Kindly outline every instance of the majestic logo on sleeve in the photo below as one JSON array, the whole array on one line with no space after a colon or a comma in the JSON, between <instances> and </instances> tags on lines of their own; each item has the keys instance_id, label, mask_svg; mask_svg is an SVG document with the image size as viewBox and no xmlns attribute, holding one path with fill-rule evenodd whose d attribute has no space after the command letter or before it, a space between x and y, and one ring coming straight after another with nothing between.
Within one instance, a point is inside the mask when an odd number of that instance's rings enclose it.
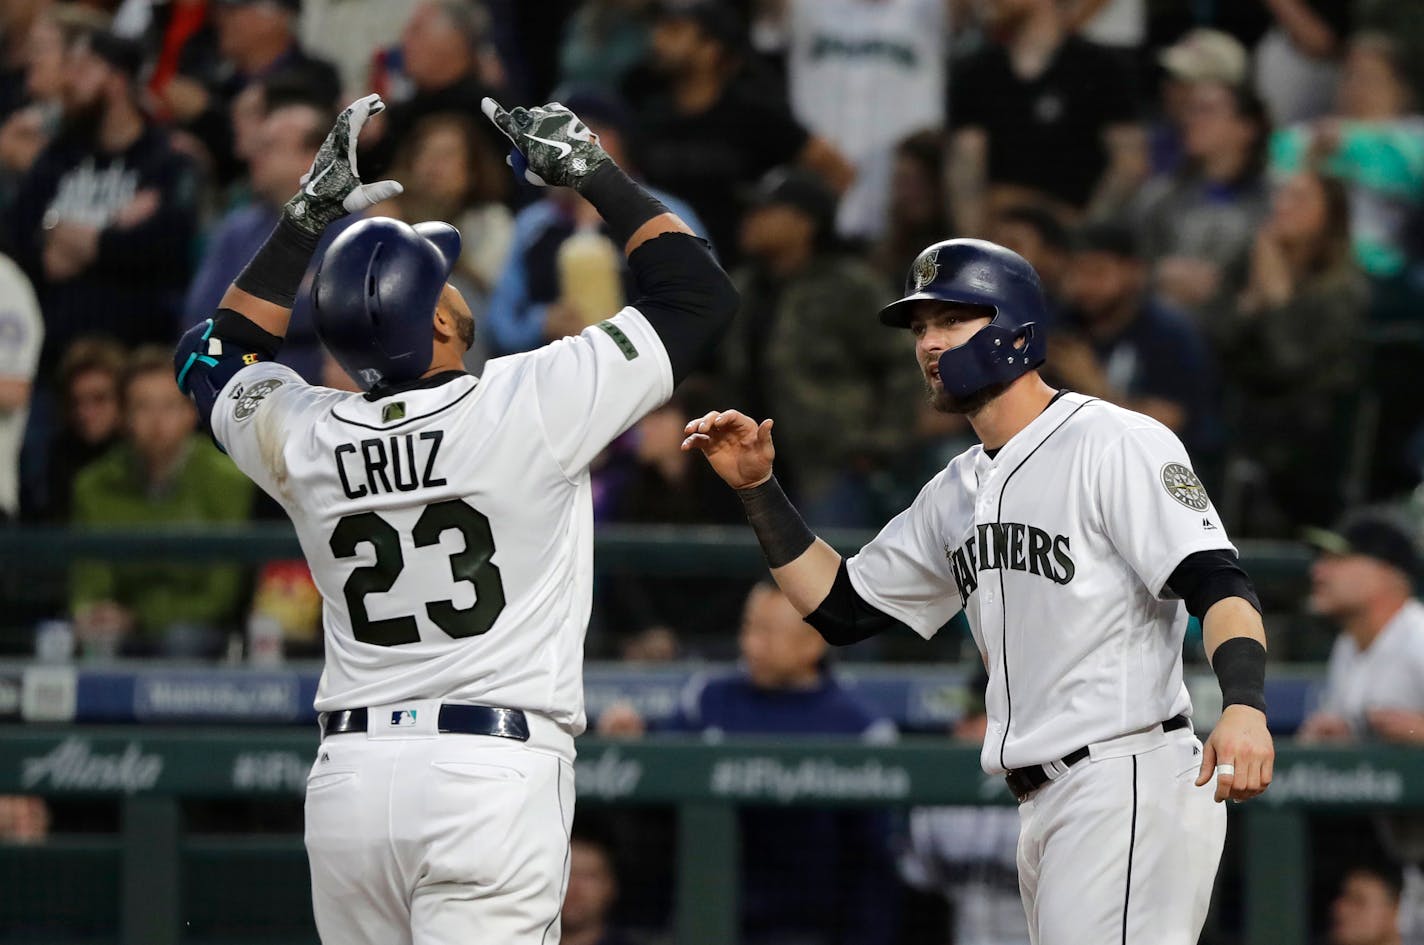
<instances>
[{"instance_id":1,"label":"majestic logo on sleeve","mask_svg":"<svg viewBox=\"0 0 1424 945\"><path fill-rule=\"evenodd\" d=\"M1060 585L1067 585L1076 574L1076 567L1071 555L1070 537L1062 535L1054 536L1034 526L1017 523L979 524L975 531L960 548L952 550L946 544L945 551L963 606L978 587L978 571L1000 569L1023 571L1046 578Z\"/></svg>"},{"instance_id":2,"label":"majestic logo on sleeve","mask_svg":"<svg viewBox=\"0 0 1424 945\"><path fill-rule=\"evenodd\" d=\"M1210 505L1210 501L1203 485L1191 469L1180 463L1168 463L1161 469L1161 480L1164 487L1174 500L1196 512L1206 511Z\"/></svg>"}]
</instances>

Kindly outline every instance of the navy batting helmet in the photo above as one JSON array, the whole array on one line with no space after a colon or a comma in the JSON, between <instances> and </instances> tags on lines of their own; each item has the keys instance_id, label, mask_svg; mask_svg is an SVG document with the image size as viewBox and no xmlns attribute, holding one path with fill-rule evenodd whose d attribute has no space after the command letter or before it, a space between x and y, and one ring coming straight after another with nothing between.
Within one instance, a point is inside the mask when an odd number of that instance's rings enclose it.
<instances>
[{"instance_id":1,"label":"navy batting helmet","mask_svg":"<svg viewBox=\"0 0 1424 945\"><path fill-rule=\"evenodd\" d=\"M443 222L427 222L412 226L390 218L376 217L356 222L333 240L321 259L313 282L312 297L315 325L319 338L348 374L367 392L380 383L397 383L418 378L430 367L434 337L432 319L439 297L460 254L461 238L457 229Z\"/></svg>"},{"instance_id":2,"label":"navy batting helmet","mask_svg":"<svg viewBox=\"0 0 1424 945\"><path fill-rule=\"evenodd\" d=\"M967 398L994 384L1007 383L1044 363L1047 345L1041 328L1047 311L1038 276L1030 264L1018 254L994 243L973 239L952 239L931 245L916 258L906 279L906 296L880 310L880 321L889 326L908 327L915 302L924 301L952 302L984 307L993 311L992 321L967 341L942 353L939 366L940 377L947 390L958 398Z\"/></svg>"}]
</instances>

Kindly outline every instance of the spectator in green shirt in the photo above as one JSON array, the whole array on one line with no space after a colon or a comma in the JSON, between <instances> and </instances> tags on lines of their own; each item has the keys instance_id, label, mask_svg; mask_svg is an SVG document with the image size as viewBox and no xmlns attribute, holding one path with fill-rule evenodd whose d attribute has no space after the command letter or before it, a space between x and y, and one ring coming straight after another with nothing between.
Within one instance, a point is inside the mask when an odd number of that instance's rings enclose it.
<instances>
[{"instance_id":1,"label":"spectator in green shirt","mask_svg":"<svg viewBox=\"0 0 1424 945\"><path fill-rule=\"evenodd\" d=\"M171 354L161 348L142 348L131 356L121 385L127 434L121 443L80 472L74 483L72 522L79 527L159 527L245 521L251 515L253 484L196 429L196 411L172 382ZM87 653L102 656L119 652L155 652L176 656L212 655L221 645L220 625L235 615L243 589L243 572L239 567L195 565L158 561L129 564L78 562L71 572L71 600L77 635Z\"/></svg>"}]
</instances>

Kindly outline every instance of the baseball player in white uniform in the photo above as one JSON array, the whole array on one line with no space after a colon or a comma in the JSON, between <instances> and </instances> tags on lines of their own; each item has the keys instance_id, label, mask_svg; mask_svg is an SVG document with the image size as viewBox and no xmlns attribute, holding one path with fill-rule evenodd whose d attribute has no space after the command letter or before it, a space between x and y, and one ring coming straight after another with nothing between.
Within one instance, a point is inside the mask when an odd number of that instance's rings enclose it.
<instances>
[{"instance_id":1,"label":"baseball player in white uniform","mask_svg":"<svg viewBox=\"0 0 1424 945\"><path fill-rule=\"evenodd\" d=\"M535 352L491 361L478 379L460 367L475 330L467 305L447 280L461 243L454 227L371 218L352 225L325 252L313 283L315 321L324 343L365 393L346 393L309 385L287 367L273 363L302 274L327 223L400 191L395 181L361 184L353 155L361 126L383 104L372 95L345 109L271 238L227 292L215 317L184 335L174 359L180 387L193 396L221 448L289 513L324 601L326 664L316 699L324 734L306 791L306 834L318 931L327 945L556 944L573 806L573 739L584 727L581 672L583 639L591 605L592 511L588 464L608 442L669 397L677 381L708 356L736 310L736 294L701 239L622 173L576 116L558 104L508 112L486 99L486 113L515 143L514 161L533 182L574 187L600 211L627 252L642 297L607 321Z\"/></svg>"},{"instance_id":2,"label":"baseball player in white uniform","mask_svg":"<svg viewBox=\"0 0 1424 945\"><path fill-rule=\"evenodd\" d=\"M689 423L684 449L699 449L741 497L777 581L805 617L833 643L851 643L902 623L927 639L963 609L989 674L983 769L1003 776L1020 801L1019 885L1034 945L1190 945L1200 935L1224 839L1224 799L1245 800L1270 782L1273 750L1264 712L1264 633L1254 592L1180 441L1160 423L1106 402L1048 387L1035 369L1044 361L1043 301L1036 273L1022 257L992 243L952 239L925 249L911 269L906 297L881 311L882 323L911 329L934 406L967 416L982 442L952 460L876 538L847 561L809 531L772 476L772 420L758 422L735 411L713 412ZM1190 728L1191 705L1182 677L1182 646L1188 613L1202 617L1207 653L1221 682L1225 710L1204 747Z\"/></svg>"}]
</instances>

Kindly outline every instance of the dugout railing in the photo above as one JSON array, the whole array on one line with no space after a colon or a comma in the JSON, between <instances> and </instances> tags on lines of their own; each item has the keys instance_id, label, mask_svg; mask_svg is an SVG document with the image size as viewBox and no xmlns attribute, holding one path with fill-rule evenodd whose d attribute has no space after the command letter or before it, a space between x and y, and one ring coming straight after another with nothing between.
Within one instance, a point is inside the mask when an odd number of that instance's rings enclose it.
<instances>
[{"instance_id":1,"label":"dugout railing","mask_svg":"<svg viewBox=\"0 0 1424 945\"><path fill-rule=\"evenodd\" d=\"M185 838L179 802L191 798L298 798L315 743L313 732L287 729L76 727L27 725L0 729L0 793L31 793L51 798L110 797L120 802L120 831L112 839L64 839L32 846L0 846L0 928L21 928L43 901L82 900L89 908L112 908L112 936L99 940L127 945L174 945L188 940L185 887L207 875L191 864L233 858L254 882L204 891L204 902L226 902L234 912L272 905L251 902L264 888L264 869L285 876L284 909L301 909L306 891L299 836ZM736 941L738 849L736 812L739 805L985 805L1011 802L999 782L980 773L976 749L922 737L883 747L833 740L727 742L719 744L662 739L634 742L580 741L577 782L580 804L670 804L677 812L673 940L680 945L726 945ZM1373 812L1424 808L1424 751L1391 748L1325 749L1280 745L1275 782L1263 799L1231 808L1231 821L1239 849L1243 940L1248 945L1309 942L1311 839L1306 816L1313 812ZM315 940L262 934L249 939L272 944Z\"/></svg>"}]
</instances>

